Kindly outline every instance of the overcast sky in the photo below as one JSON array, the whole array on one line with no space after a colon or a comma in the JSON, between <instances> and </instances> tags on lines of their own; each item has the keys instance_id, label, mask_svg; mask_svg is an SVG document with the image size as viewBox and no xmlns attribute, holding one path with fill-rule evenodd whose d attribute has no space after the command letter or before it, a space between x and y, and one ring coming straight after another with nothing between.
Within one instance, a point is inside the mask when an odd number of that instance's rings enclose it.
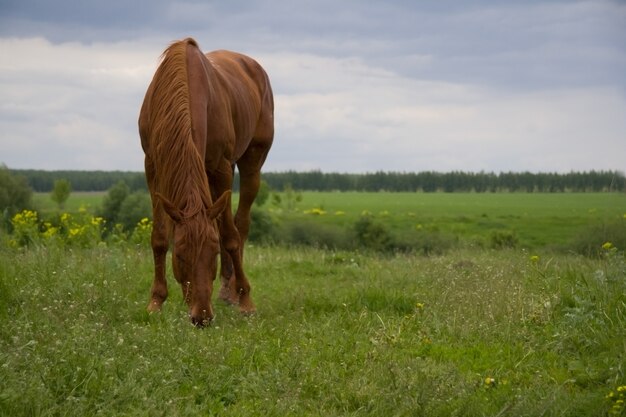
<instances>
[{"instance_id":1,"label":"overcast sky","mask_svg":"<svg viewBox=\"0 0 626 417\"><path fill-rule=\"evenodd\" d=\"M170 1L156 0L0 0L0 161L11 168L111 170L143 170L143 158L136 126L139 108L162 51L172 40L193 36L204 50L233 49L255 57L267 70L274 88L276 135L265 171L320 169L326 172L420 171L501 171L566 172L573 170L626 170L626 1L570 1L332 0Z\"/></svg>"}]
</instances>

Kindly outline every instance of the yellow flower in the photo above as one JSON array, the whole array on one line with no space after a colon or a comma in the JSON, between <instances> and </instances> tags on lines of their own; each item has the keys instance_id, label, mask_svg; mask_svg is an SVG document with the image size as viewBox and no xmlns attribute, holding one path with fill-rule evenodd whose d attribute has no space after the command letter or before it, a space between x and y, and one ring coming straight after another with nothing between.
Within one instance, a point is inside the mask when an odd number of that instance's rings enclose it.
<instances>
[{"instance_id":1,"label":"yellow flower","mask_svg":"<svg viewBox=\"0 0 626 417\"><path fill-rule=\"evenodd\" d=\"M621 385L623 386L619 386L617 389L618 392L623 393L621 392L626 392L626 385Z\"/></svg>"},{"instance_id":2,"label":"yellow flower","mask_svg":"<svg viewBox=\"0 0 626 417\"><path fill-rule=\"evenodd\" d=\"M486 377L484 382L486 386L491 387L495 385L495 379L491 377Z\"/></svg>"},{"instance_id":3,"label":"yellow flower","mask_svg":"<svg viewBox=\"0 0 626 417\"><path fill-rule=\"evenodd\" d=\"M420 302L417 302L415 306L417 308L415 309L422 310L424 308L424 304Z\"/></svg>"},{"instance_id":4,"label":"yellow flower","mask_svg":"<svg viewBox=\"0 0 626 417\"><path fill-rule=\"evenodd\" d=\"M326 213L323 209L319 208L312 208L312 209L304 211L304 214L323 215Z\"/></svg>"},{"instance_id":5,"label":"yellow flower","mask_svg":"<svg viewBox=\"0 0 626 417\"><path fill-rule=\"evenodd\" d=\"M540 257L537 255L533 255L530 257L530 261L534 263L536 263L539 261Z\"/></svg>"},{"instance_id":6,"label":"yellow flower","mask_svg":"<svg viewBox=\"0 0 626 417\"><path fill-rule=\"evenodd\" d=\"M607 241L608 242L605 242L602 246L603 249L605 250L609 250L613 248L613 244L612 243Z\"/></svg>"}]
</instances>

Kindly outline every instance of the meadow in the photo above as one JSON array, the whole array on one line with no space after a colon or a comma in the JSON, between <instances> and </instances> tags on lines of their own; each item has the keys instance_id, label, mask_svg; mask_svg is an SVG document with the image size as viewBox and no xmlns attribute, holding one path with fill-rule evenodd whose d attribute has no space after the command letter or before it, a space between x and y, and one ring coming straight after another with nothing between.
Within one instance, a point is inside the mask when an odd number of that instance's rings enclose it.
<instances>
[{"instance_id":1,"label":"meadow","mask_svg":"<svg viewBox=\"0 0 626 417\"><path fill-rule=\"evenodd\" d=\"M0 243L0 415L57 416L62 415L213 416L597 416L626 414L626 261L623 247L609 240L598 244L598 256L586 257L558 247L596 225L626 223L624 195L544 194L398 194L304 193L294 208L276 204L265 208L277 223L312 222L320 227L350 226L366 214L393 232L434 230L454 234L463 242L439 254L336 249L252 243L245 252L258 313L242 318L234 308L215 301L216 319L210 327L200 330L190 325L180 292L170 277L170 296L161 313L149 315L145 310L152 274L152 254L146 245L106 241L86 248L43 243L19 248ZM486 234L511 229L520 237L516 246L495 248L480 244Z\"/></svg>"}]
</instances>

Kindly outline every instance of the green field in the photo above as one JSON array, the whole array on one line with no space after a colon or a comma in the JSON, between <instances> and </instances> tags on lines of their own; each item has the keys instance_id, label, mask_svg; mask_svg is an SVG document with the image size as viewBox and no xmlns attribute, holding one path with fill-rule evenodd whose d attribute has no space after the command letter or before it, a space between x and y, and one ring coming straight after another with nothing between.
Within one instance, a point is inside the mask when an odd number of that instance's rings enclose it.
<instances>
[{"instance_id":1,"label":"green field","mask_svg":"<svg viewBox=\"0 0 626 417\"><path fill-rule=\"evenodd\" d=\"M161 313L150 315L145 311L152 277L152 256L149 248L122 242L102 242L89 248L67 247L60 243L12 249L0 238L0 415L15 416L105 415L122 416L586 416L625 415L626 387L626 260L621 243L598 247L599 256L591 258L552 248L549 242L568 239L588 227L605 224L624 226L625 196L616 194L400 194L304 193L294 210L268 203L266 209L278 224L303 223L319 228L351 227L365 212L396 234L411 228L410 233L456 233L464 243L450 247L443 254L427 256L410 252L382 253L368 250L320 249L315 247L251 244L246 251L246 264L258 310L254 317L241 317L236 309L215 301L216 319L208 329L195 329L189 322L180 291L169 274L171 294ZM474 244L495 230L514 230L521 240L515 248L495 249ZM324 214L304 214L314 208L323 209Z\"/></svg>"},{"instance_id":2,"label":"green field","mask_svg":"<svg viewBox=\"0 0 626 417\"><path fill-rule=\"evenodd\" d=\"M106 194L105 192L72 192L69 197L62 210L62 211L73 212L77 212L79 208L83 207L94 212L100 207ZM44 214L58 211L59 209L56 203L51 198L49 193L33 193L33 203L36 210Z\"/></svg>"},{"instance_id":3,"label":"green field","mask_svg":"<svg viewBox=\"0 0 626 417\"><path fill-rule=\"evenodd\" d=\"M544 248L570 250L572 241L587 233L590 227L606 227L606 239L614 239L610 229L626 217L626 194L617 193L408 193L302 192L300 201L288 208L285 193L279 193L282 203L274 206L269 200L262 208L274 218L277 227L294 222L309 226L313 231L325 228L329 229L331 234L346 233L364 213L383 225L400 238L410 243L426 235L435 233L449 240L455 240L466 246L489 246L489 238L495 233L511 233L517 240L517 246L531 250ZM66 211L75 212L82 206L93 212L100 206L106 193L83 193L72 193L65 207ZM43 213L52 213L58 210L48 194L36 193L34 199L35 207ZM287 237L279 236L279 243L291 243ZM322 215L311 213L312 208L324 210ZM238 197L233 195L235 205Z\"/></svg>"},{"instance_id":4,"label":"green field","mask_svg":"<svg viewBox=\"0 0 626 417\"><path fill-rule=\"evenodd\" d=\"M316 207L325 209L326 214L318 219L326 223L335 222L349 224L357 219L366 210L392 229L404 234L415 234L422 230L435 230L454 235L469 241L479 241L495 231L511 231L519 237L521 246L529 248L564 245L590 225L612 223L626 216L626 194L614 193L531 194L513 193L478 194L474 193L304 193L298 207L305 210Z\"/></svg>"}]
</instances>

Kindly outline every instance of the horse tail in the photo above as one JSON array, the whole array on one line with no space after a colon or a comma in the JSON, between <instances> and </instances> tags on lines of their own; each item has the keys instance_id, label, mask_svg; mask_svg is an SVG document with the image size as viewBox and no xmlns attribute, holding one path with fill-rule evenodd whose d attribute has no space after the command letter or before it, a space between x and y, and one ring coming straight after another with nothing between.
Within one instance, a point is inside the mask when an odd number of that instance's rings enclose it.
<instances>
[{"instance_id":1,"label":"horse tail","mask_svg":"<svg viewBox=\"0 0 626 417\"><path fill-rule=\"evenodd\" d=\"M194 39L189 38L172 43L163 53L160 64L154 76L151 103L151 141L154 161L157 171L157 191L186 212L197 212L206 196L190 199L188 185L193 185L196 190L208 190L208 183L204 167L204 161L194 144L190 103L190 93L187 63L187 54L190 46L199 49L198 45Z\"/></svg>"}]
</instances>

